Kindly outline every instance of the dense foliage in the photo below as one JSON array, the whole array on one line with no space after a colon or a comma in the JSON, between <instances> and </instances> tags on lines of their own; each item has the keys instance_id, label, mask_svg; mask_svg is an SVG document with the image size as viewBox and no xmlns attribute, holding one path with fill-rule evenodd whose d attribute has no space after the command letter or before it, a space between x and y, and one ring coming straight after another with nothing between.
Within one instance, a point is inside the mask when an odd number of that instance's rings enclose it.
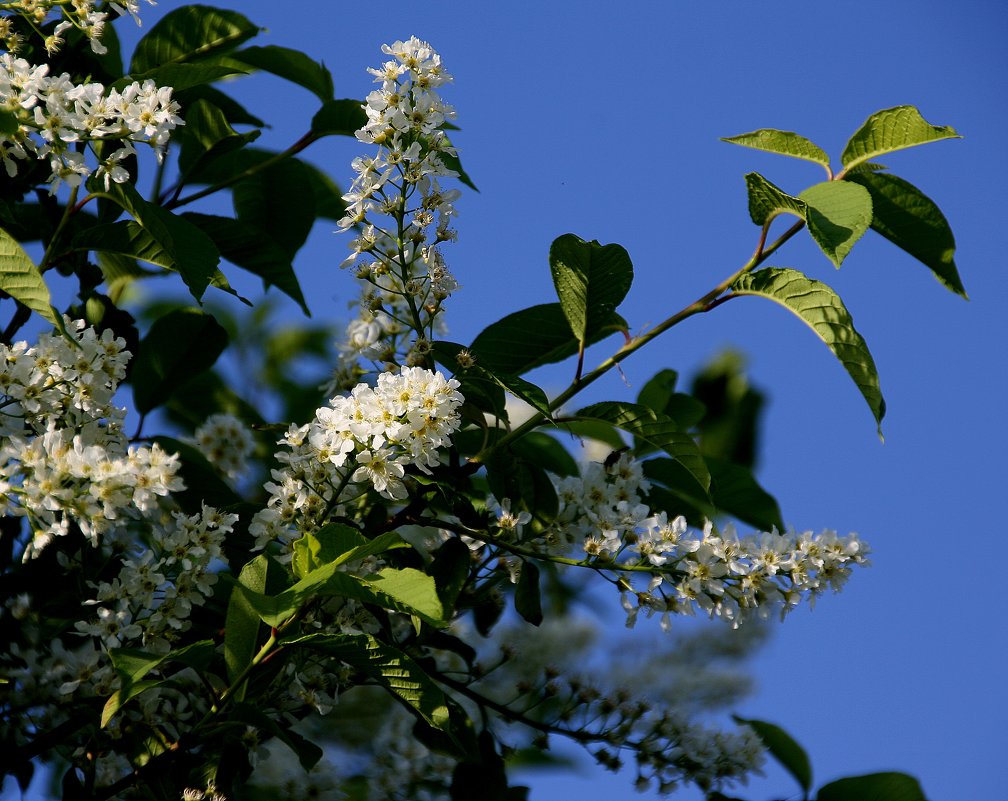
<instances>
[{"instance_id":1,"label":"dense foliage","mask_svg":"<svg viewBox=\"0 0 1008 801\"><path fill-rule=\"evenodd\" d=\"M632 287L633 267L625 248L563 233L548 252L557 299L506 315L465 345L446 340L443 303L460 288L448 263L457 203L472 183L450 138L457 113L444 99L453 79L430 44L413 37L386 45L365 99L337 99L328 68L295 49L249 45L259 29L240 13L191 4L172 10L146 32L124 65L111 17L140 14L139 3L0 2L0 160L0 287L7 316L0 340L0 632L0 764L24 789L41 763L54 767L64 799L272 798L278 793L358 798L520 799L528 790L509 784L508 765L545 757L557 737L577 743L608 769L631 764L637 787L670 792L689 782L722 801L771 754L793 775L806 799L924 798L915 780L898 773L853 777L814 789L807 756L778 725L748 719L718 731L697 715L698 707L736 697L714 681L677 682L672 668L640 694L583 678L577 666L593 649L570 615L580 595L607 592L633 626L642 617L667 630L675 616L703 614L744 632L844 584L869 553L857 535L787 531L777 503L753 475L760 396L728 356L682 387L674 370L662 369L634 398L573 405L579 392L670 328L743 296L766 297L802 319L842 363L880 428L885 409L874 362L840 297L822 281L767 261L803 229L837 268L869 228L916 257L952 291L963 296L949 224L930 198L874 160L896 150L958 136L906 105L873 113L846 143L838 170L819 147L796 133L763 128L725 141L814 163L826 178L793 197L756 172L745 176L756 249L731 276L642 334L616 311ZM224 271L246 270L308 310L293 263L316 217L335 221L349 244L344 277L360 284L355 316L330 349L320 326L271 325L267 300L247 319L213 306L212 292L237 296ZM320 103L305 135L281 153L252 147L264 123L226 94L221 81L267 71L312 91ZM361 146L351 170L327 175L299 155L328 135L354 137ZM659 657L699 675L732 645L700 636ZM523 376L536 366L570 362L571 384L553 398ZM136 292L168 271L193 300L189 303ZM253 355L258 397L244 396L233 377L236 352ZM34 314L55 327L32 342L17 339ZM584 365L587 346L605 341L613 354L593 369ZM306 358L326 361L326 373L312 381L301 368ZM793 224L771 237L778 216Z\"/></svg>"}]
</instances>

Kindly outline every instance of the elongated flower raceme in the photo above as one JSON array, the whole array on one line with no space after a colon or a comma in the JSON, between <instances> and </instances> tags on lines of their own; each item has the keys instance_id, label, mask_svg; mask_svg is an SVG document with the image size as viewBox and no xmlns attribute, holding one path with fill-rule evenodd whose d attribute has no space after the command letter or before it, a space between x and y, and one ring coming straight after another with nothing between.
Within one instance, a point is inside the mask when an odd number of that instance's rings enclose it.
<instances>
[{"instance_id":1,"label":"elongated flower raceme","mask_svg":"<svg viewBox=\"0 0 1008 801\"><path fill-rule=\"evenodd\" d=\"M453 80L442 66L440 56L426 43L414 37L381 48L392 59L369 71L381 87L370 93L364 106L368 123L356 133L358 140L374 147L373 151L352 161L356 176L344 197L348 210L339 223L341 230L355 229L357 233L343 267L352 267L364 286L357 304L359 317L350 323L340 347L344 359L353 362L362 357L380 363L426 364L426 343L437 329L443 302L459 287L442 256L439 244L456 239L456 232L450 228L459 191L441 189L440 179L457 176L444 160L456 154L441 127L455 116L454 110L440 99L437 89Z\"/></svg>"}]
</instances>

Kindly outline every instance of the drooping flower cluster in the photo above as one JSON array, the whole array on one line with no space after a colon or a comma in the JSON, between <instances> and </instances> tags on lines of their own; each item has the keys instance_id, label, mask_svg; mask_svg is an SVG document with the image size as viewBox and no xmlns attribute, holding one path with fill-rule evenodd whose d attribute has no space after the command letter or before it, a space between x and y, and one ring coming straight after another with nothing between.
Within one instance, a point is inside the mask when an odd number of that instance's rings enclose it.
<instances>
[{"instance_id":1,"label":"drooping flower cluster","mask_svg":"<svg viewBox=\"0 0 1008 801\"><path fill-rule=\"evenodd\" d=\"M108 50L100 41L109 17L108 10L97 10L98 3L93 0L74 0L68 3L64 0L15 0L2 4L2 9L19 15L32 30L39 31L53 12L60 14L62 18L55 26L51 33L44 38L45 49L51 55L56 53L64 43L64 33L77 28L88 38L92 49L97 54L105 54ZM23 36L14 29L12 17L2 17L0 21L0 45L12 53L18 52L22 45ZM122 16L130 14L138 26L142 23L139 16L140 0L122 0L106 4ZM156 5L156 0L147 0L149 5Z\"/></svg>"},{"instance_id":2,"label":"drooping flower cluster","mask_svg":"<svg viewBox=\"0 0 1008 801\"><path fill-rule=\"evenodd\" d=\"M179 634L190 627L189 617L193 605L202 605L218 579L214 569L225 563L222 551L224 540L239 518L236 514L223 513L212 507L204 506L201 514L189 515L176 511L167 522L152 529L150 548L135 549L124 558L118 575L110 581L101 581L95 589L96 618L76 623L77 631L100 639L107 649L131 644L166 653Z\"/></svg>"},{"instance_id":3,"label":"drooping flower cluster","mask_svg":"<svg viewBox=\"0 0 1008 801\"><path fill-rule=\"evenodd\" d=\"M103 180L107 190L111 183L125 183L130 175L122 164L123 160L136 153L135 143L147 143L160 158L174 128L185 123L179 115L180 107L172 98L172 87L159 87L151 80L131 83L121 89L107 89L100 83L75 84L67 73L50 77L48 65L33 65L24 59L3 53L0 57L0 109L15 114L17 127L13 133L0 135L0 156L9 177L17 175L19 160L48 160L51 170L50 191L55 192L62 182L75 187L93 173ZM96 160L97 168L88 162L84 149L88 145Z\"/></svg>"},{"instance_id":4,"label":"drooping flower cluster","mask_svg":"<svg viewBox=\"0 0 1008 801\"><path fill-rule=\"evenodd\" d=\"M33 535L24 552L29 559L55 537L65 535L74 525L96 546L103 537L124 535L131 521L156 513L167 495L182 488L177 457L166 453L156 444L146 447L129 447L121 426L126 412L111 403L130 355L123 339L114 337L108 329L100 335L80 321L66 323L76 346L57 334L42 334L36 347L20 341L11 347L0 346L0 514L27 518Z\"/></svg>"},{"instance_id":5,"label":"drooping flower cluster","mask_svg":"<svg viewBox=\"0 0 1008 801\"><path fill-rule=\"evenodd\" d=\"M357 305L360 316L349 324L341 350L345 358L363 358L392 363L404 352L407 364L422 364L426 353L424 341L410 340L410 336L432 336L443 301L459 287L445 263L437 245L457 238L450 226L459 190L442 190L439 178L458 176L443 160L456 154L441 127L455 115L453 109L442 101L436 90L453 79L442 67L440 56L426 43L414 37L381 48L391 59L378 68L369 70L381 88L370 93L364 106L369 122L356 133L360 141L377 147L377 153L355 159L352 164L357 175L344 197L348 210L339 224L342 231L356 226L358 235L351 244L352 253L341 266L354 267L357 277L366 284Z\"/></svg>"},{"instance_id":6,"label":"drooping flower cluster","mask_svg":"<svg viewBox=\"0 0 1008 801\"><path fill-rule=\"evenodd\" d=\"M807 597L812 601L829 587L837 591L849 576L853 566L867 564L868 547L854 533L841 538L836 532L762 532L741 539L729 523L719 533L709 521L701 532L691 531L682 516L670 519L665 511L655 514L640 500L650 487L638 463L624 453L607 465L588 464L582 477L569 477L556 482L561 505L556 527L545 534L546 541L554 545L579 548L591 563L622 568L625 574L619 582L628 625L633 625L641 608L648 614L659 613L666 628L671 614L694 614L699 609L739 625L752 614L765 617L776 609L790 609ZM647 576L647 588L634 587L633 577Z\"/></svg>"},{"instance_id":7,"label":"drooping flower cluster","mask_svg":"<svg viewBox=\"0 0 1008 801\"><path fill-rule=\"evenodd\" d=\"M337 506L371 489L390 500L403 500L407 495L404 477L409 466L426 473L441 463L440 450L449 447L461 421L458 410L463 401L458 382L437 372L417 367L403 367L398 374L381 373L375 387L359 383L348 396L335 396L326 407L319 408L312 423L291 427L279 443L286 447L276 455L282 466L272 472L274 481L265 486L270 493L269 505L255 516L250 527L259 548L276 539L285 544L321 523Z\"/></svg>"}]
</instances>

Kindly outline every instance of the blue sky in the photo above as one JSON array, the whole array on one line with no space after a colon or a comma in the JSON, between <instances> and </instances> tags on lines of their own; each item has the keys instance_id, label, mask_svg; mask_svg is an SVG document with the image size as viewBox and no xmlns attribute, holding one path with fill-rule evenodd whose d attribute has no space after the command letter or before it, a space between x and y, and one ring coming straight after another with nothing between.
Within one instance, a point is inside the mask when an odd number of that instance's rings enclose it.
<instances>
[{"instance_id":1,"label":"blue sky","mask_svg":"<svg viewBox=\"0 0 1008 801\"><path fill-rule=\"evenodd\" d=\"M998 766L1006 742L1002 720L1008 704L1002 679L1005 641L998 559L1004 510L1005 285L999 241L1006 207L1003 192L1008 13L1001 4L974 0L954 3L918 2L784 3L394 3L342 13L322 2L291 12L266 1L241 4L252 20L271 29L265 41L297 46L332 67L339 96L362 96L382 42L417 34L437 47L457 81L444 95L458 110L460 156L481 191L458 201L460 242L444 252L464 288L450 303L452 338L463 342L504 314L554 297L546 257L551 240L564 232L624 245L635 263L636 281L621 311L635 330L657 323L734 271L751 254L757 234L746 213L743 174L754 169L793 193L822 178L818 167L723 144L719 138L766 126L801 132L837 158L847 138L872 111L912 103L933 123L953 125L966 137L899 153L882 161L939 202L957 235L957 261L971 301L944 291L927 270L875 234L867 234L838 273L804 236L784 247L770 263L794 267L831 284L843 297L877 362L889 411L880 445L869 411L836 360L804 326L775 305L747 299L688 322L624 364L630 391L615 374L595 388L591 399L626 398L661 366L688 371L726 346L749 353L752 378L771 393L760 474L795 527L856 530L874 546L873 568L854 577L844 592L789 617L754 663L759 690L740 713L781 723L808 748L818 784L843 775L895 769L918 775L931 801L998 797L1004 789ZM335 267L344 252L338 238L322 225L300 261L317 316L342 315L351 290ZM597 772L533 780L533 797L631 798L629 782ZM355 143L333 142L307 156L345 181ZM796 791L781 774L771 773L746 794L758 799L787 797ZM279 87L269 103L304 119L314 100ZM296 127L274 133L278 146L297 135ZM534 378L559 388L562 376L544 373ZM656 627L640 627L639 637L662 636ZM592 351L597 361L608 355L611 342Z\"/></svg>"},{"instance_id":2,"label":"blue sky","mask_svg":"<svg viewBox=\"0 0 1008 801\"><path fill-rule=\"evenodd\" d=\"M881 445L868 409L839 364L808 330L776 305L754 300L732 303L676 329L625 363L624 375L601 380L588 399L628 398L660 367L689 372L726 346L747 352L753 381L770 392L760 476L795 527L857 531L874 546L873 567L854 576L844 592L790 616L754 663L759 689L739 713L783 724L809 750L818 784L843 775L894 769L917 775L931 801L999 797L1008 695L1004 687L1005 630L1000 570L1004 484L1006 357L1003 233L1008 9L989 0L816 3L773 2L481 3L287 4L252 0L232 5L269 30L258 42L298 47L332 68L338 97L363 96L371 87L363 68L380 63L380 43L415 34L436 46L457 82L443 94L458 110L456 142L464 165L481 190L459 199L459 242L444 253L464 289L450 301L451 338L464 342L506 313L554 298L546 257L551 240L565 232L626 246L635 265L636 282L620 311L635 331L659 322L735 271L754 249L757 232L747 215L743 174L755 170L794 194L823 177L818 167L721 143L719 138L766 126L802 132L837 159L846 139L871 112L912 103L933 123L953 125L966 137L895 154L882 161L940 203L957 236L957 261L970 302L946 292L924 267L870 232L838 271L803 236L784 247L769 263L800 269L838 290L875 357L889 409ZM329 223L318 225L297 263L315 318L344 318L355 287L337 268L346 248ZM259 77L233 89L252 111L278 123L260 142L282 148L302 134L318 101L308 93ZM632 798L629 782L595 773L533 779L533 797ZM328 139L304 155L345 184L359 144ZM759 799L791 796L796 788L771 772L745 795ZM144 10L145 27L177 4L166 1ZM535 374L542 385L561 388L563 373ZM616 347L611 341L590 350L590 365ZM640 626L639 637L663 636L656 626Z\"/></svg>"}]
</instances>

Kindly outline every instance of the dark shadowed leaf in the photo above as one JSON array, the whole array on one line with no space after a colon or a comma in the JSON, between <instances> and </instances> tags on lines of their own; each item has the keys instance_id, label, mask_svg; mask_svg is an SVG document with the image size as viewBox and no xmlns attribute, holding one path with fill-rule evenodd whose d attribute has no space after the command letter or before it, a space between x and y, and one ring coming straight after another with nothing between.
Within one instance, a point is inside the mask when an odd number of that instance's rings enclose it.
<instances>
[{"instance_id":1,"label":"dark shadowed leaf","mask_svg":"<svg viewBox=\"0 0 1008 801\"><path fill-rule=\"evenodd\" d=\"M734 716L736 723L750 726L760 738L769 751L777 760L797 781L807 796L812 786L812 769L806 752L794 739L778 726L764 721L747 719Z\"/></svg>"},{"instance_id":2,"label":"dark shadowed leaf","mask_svg":"<svg viewBox=\"0 0 1008 801\"><path fill-rule=\"evenodd\" d=\"M259 29L240 13L201 5L186 5L171 11L158 21L138 43L134 52L130 67L130 74L139 74L163 65L195 61L232 50L256 34Z\"/></svg>"},{"instance_id":3,"label":"dark shadowed leaf","mask_svg":"<svg viewBox=\"0 0 1008 801\"><path fill-rule=\"evenodd\" d=\"M873 203L873 229L931 269L938 280L952 292L967 297L954 260L955 240L948 222L936 204L912 184L894 175L864 171L849 176L848 180L863 185L871 195Z\"/></svg>"}]
</instances>

